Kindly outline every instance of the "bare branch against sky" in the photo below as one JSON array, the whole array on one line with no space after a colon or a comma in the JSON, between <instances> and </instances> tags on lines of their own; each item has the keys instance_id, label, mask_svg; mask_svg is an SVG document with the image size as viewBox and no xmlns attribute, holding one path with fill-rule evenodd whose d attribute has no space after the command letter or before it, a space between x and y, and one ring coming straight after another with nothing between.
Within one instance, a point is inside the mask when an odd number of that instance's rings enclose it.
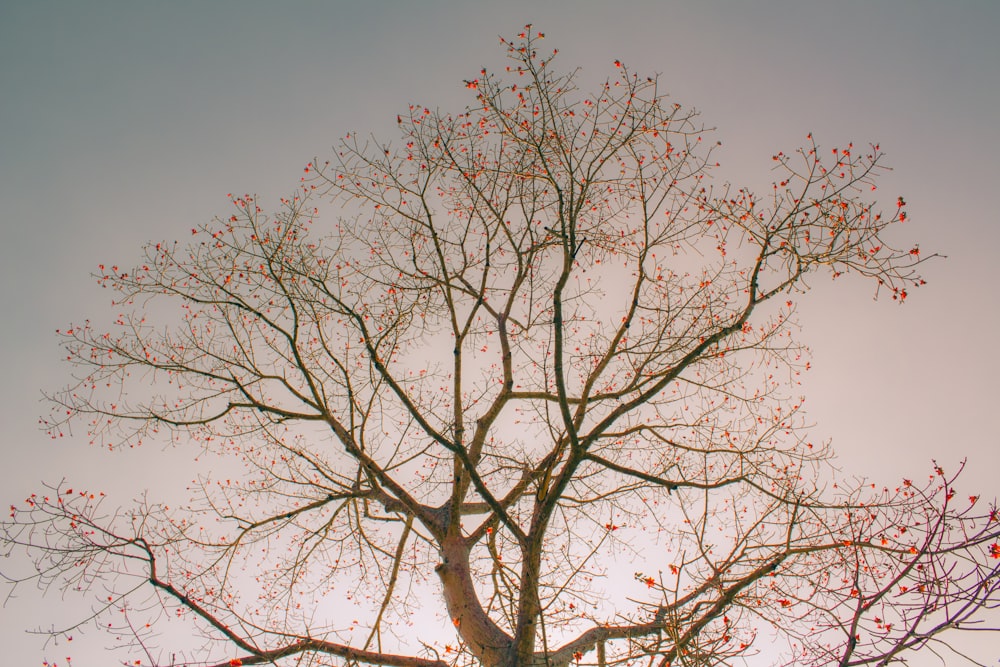
<instances>
[{"instance_id":1,"label":"bare branch against sky","mask_svg":"<svg viewBox=\"0 0 1000 667\"><path fill-rule=\"evenodd\" d=\"M961 664L934 633L941 622L963 625L995 584L990 505L1000 458L989 423L1000 364L990 350L1000 311L992 252L1000 238L990 198L997 168L1000 50L992 37L1000 12L989 4L951 9L932 3L771 3L752 9L727 3L577 3L492 7L443 2L380 5L227 3L147 6L109 3L8 5L0 10L0 199L3 203L4 486L13 505L8 538L58 549L37 554L49 595L40 596L22 551L3 561L0 571L26 580L0 613L8 654L16 663L98 664L109 638L82 620L91 613L140 654L114 653L113 659L171 665L171 645L209 661L268 659L274 649L414 666L468 655L495 665L547 651L555 662L612 660L651 651L674 660L754 654L766 664L806 649L817 664L882 655L930 632L917 664ZM40 393L66 385L68 353L80 379L51 417ZM992 632L955 643L981 663L994 663ZM20 630L74 628L49 642ZM191 646L185 618L214 639Z\"/></svg>"}]
</instances>

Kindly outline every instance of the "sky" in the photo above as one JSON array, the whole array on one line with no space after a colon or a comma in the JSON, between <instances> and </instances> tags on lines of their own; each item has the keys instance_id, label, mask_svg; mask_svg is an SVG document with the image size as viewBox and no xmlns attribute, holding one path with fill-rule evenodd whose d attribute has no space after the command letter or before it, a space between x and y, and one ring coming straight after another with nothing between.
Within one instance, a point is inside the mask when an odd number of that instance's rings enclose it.
<instances>
[{"instance_id":1,"label":"sky","mask_svg":"<svg viewBox=\"0 0 1000 667\"><path fill-rule=\"evenodd\" d=\"M762 188L770 182L770 155L799 147L811 131L822 146L879 142L894 169L880 184L887 202L905 195L911 219L897 233L902 246L916 241L924 251L948 256L925 266L926 284L901 307L887 300L873 301L869 284L815 279L814 288L800 303L801 338L814 352L803 390L815 437L832 440L843 472L890 483L928 473L933 458L950 470L968 460L963 489L996 497L1000 443L993 420L1000 400L997 333L1000 323L1000 218L995 201L1000 163L1000 3L989 0L944 3L931 0L772 0L756 2L622 0L616 3L561 0L485 2L451 0L289 1L60 2L0 0L0 308L6 324L0 328L0 501L18 502L45 480L83 479L128 493L165 491L163 478L140 474L156 463L158 451L115 455L89 448L83 435L52 442L36 425L46 409L41 395L67 384L72 370L61 362L55 329L84 319L109 320L108 296L90 277L100 263L130 265L145 240L180 239L193 227L227 211L227 192L248 192L274 203L295 188L304 165L348 132L392 137L396 114L412 102L457 112L473 101L461 80L474 77L481 66L504 66L497 38L532 22L559 51L562 68L581 66L584 77L604 78L617 58L642 74L656 74L675 100L698 109L723 144L721 179ZM47 624L59 603L25 591L0 610L0 640L8 664L33 665L62 653L22 630ZM101 665L98 655L76 650L73 666Z\"/></svg>"}]
</instances>

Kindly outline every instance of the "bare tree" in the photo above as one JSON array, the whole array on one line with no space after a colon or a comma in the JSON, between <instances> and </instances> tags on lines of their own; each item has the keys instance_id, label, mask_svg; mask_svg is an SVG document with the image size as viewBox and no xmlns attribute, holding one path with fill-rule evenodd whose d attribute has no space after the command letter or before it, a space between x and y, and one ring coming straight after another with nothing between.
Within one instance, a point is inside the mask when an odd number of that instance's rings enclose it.
<instances>
[{"instance_id":1,"label":"bare tree","mask_svg":"<svg viewBox=\"0 0 1000 667\"><path fill-rule=\"evenodd\" d=\"M956 496L953 476L936 467L926 481L887 489L834 479L826 448L808 441L796 381L806 364L790 323L811 275L854 274L874 280L876 292L902 302L919 279L920 250L892 247L884 232L907 217L901 197L884 213L868 200L884 159L877 145L820 150L813 139L795 153L774 155L774 186L764 193L709 184L717 144L693 113L663 96L656 79L638 76L622 65L592 96L576 89L576 74L558 72L531 26L505 45L510 66L467 82L476 103L456 116L413 105L398 120L400 138L390 143L348 135L331 161L310 163L300 189L270 217L251 196L233 196L233 215L193 230L193 244L149 244L139 267L101 271L124 314L108 334L84 324L61 332L71 364L82 371L79 382L57 396L48 429L58 436L70 421L85 422L94 441L115 449L152 440L224 454L245 468L240 479L203 479L189 507L172 508L143 501L130 510L108 510L104 496L58 486L11 509L3 540L32 554L37 568L25 582L96 592L94 618L134 651L127 664L488 666L596 664L717 665L760 654L777 637L788 663L824 665L888 664L914 649L933 648L945 630L975 626L981 611L997 606L999 552L996 507ZM206 638L200 649L179 654L157 630L180 623Z\"/></svg>"}]
</instances>

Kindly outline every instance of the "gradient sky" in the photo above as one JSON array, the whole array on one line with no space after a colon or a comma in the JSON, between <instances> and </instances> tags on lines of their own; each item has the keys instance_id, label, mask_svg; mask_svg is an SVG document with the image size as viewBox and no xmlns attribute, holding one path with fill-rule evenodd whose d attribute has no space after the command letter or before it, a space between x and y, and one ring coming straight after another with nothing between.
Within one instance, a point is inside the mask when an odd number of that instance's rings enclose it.
<instances>
[{"instance_id":1,"label":"gradient sky","mask_svg":"<svg viewBox=\"0 0 1000 667\"><path fill-rule=\"evenodd\" d=\"M815 289L800 301L802 338L815 352L804 390L817 439L832 438L843 470L888 483L929 473L933 457L949 470L968 457L964 486L987 497L997 496L1000 449L994 418L1000 408L998 339L1000 327L1000 220L996 203L1000 157L1000 2L985 0L947 3L930 0L794 0L755 2L621 0L615 3L564 0L289 2L248 1L66 2L0 0L0 307L7 324L0 329L0 488L4 503L19 501L44 479L120 489L122 504L142 488L171 493L144 473L161 452L115 455L89 448L82 437L52 443L37 427L42 391L65 385L71 370L61 363L54 329L85 319L109 320L108 297L89 277L99 263L131 265L145 239L183 239L190 228L228 210L227 192L250 192L269 203L292 191L306 162L329 153L334 140L348 131L393 137L396 113L412 102L458 111L473 100L460 82L486 66L504 66L497 40L531 21L560 52L560 67L582 66L585 81L605 77L619 58L641 74L661 74L661 83L679 103L697 108L724 144L722 174L737 185L768 186L772 153L795 149L812 131L822 146L879 141L894 169L880 184L886 203L905 195L912 220L897 231L901 246L918 241L924 251L949 255L925 267L928 283L903 306L872 300L868 283L814 279ZM21 630L46 624L60 599L24 593L0 611L0 639L7 665L36 665L45 657L63 662L64 647L48 647ZM99 653L75 646L73 667L107 664Z\"/></svg>"}]
</instances>

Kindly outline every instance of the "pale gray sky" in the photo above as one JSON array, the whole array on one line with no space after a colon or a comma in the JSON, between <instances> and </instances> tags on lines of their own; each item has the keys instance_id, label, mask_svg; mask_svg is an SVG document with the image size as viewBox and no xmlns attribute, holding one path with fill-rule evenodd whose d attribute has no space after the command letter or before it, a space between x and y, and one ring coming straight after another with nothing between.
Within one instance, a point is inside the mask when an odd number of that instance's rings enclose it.
<instances>
[{"instance_id":1,"label":"pale gray sky","mask_svg":"<svg viewBox=\"0 0 1000 667\"><path fill-rule=\"evenodd\" d=\"M396 113L412 101L457 111L472 100L460 83L486 65L503 65L496 38L532 21L561 52L562 67L581 65L585 77L602 78L619 58L641 73L657 73L678 102L701 109L706 124L718 127L725 176L738 184L766 185L774 151L794 149L811 130L823 145L879 141L895 170L881 183L887 201L904 194L912 219L898 233L950 258L926 267L927 284L903 307L871 300L868 284L816 282L814 293L801 300L802 339L815 350L805 389L817 439L833 438L843 469L889 482L926 473L933 457L949 468L968 456L967 487L995 497L1000 448L993 418L1000 402L997 332L1000 322L1000 220L995 203L1000 163L1000 3L988 0L947 3L925 0L794 0L754 2L622 0L616 3L561 0L481 2L455 0L275 3L262 1L60 2L0 0L0 308L7 323L0 331L0 437L3 502L18 501L41 481L127 479L126 489L160 488L143 474L157 453L114 455L90 449L80 437L52 443L37 429L41 392L64 385L71 370L61 363L54 329L88 318L106 320L108 296L88 276L101 263L130 265L144 240L183 238L191 227L227 210L226 192L254 192L270 203L293 189L304 165L348 131L392 136ZM25 596L0 611L4 664L39 664L43 657L63 661L63 647L45 648L21 629L46 623L59 601ZM105 664L81 646L74 648L74 667Z\"/></svg>"}]
</instances>

